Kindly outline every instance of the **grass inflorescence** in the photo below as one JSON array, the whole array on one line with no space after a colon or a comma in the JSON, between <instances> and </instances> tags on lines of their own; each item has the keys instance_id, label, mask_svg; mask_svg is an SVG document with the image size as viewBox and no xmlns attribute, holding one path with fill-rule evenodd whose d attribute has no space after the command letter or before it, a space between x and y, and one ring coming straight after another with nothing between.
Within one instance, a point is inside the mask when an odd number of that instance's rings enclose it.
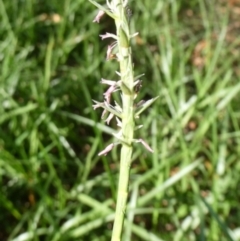
<instances>
[{"instance_id":1,"label":"grass inflorescence","mask_svg":"<svg viewBox=\"0 0 240 241\"><path fill-rule=\"evenodd\" d=\"M100 102L106 87L99 83L102 78L115 79L118 61L105 61L107 44L96 37L116 28L109 16L104 16L100 25L91 23L98 12L96 8L84 0L43 2L26 0L13 4L7 0L0 0L0 67L1 71L0 84L0 188L0 240L60 240L92 240L99 241L110 240L114 215L119 163L119 149L117 145L106 157L97 154L116 139L110 135L116 130L116 122L111 122L109 126L100 121L101 112L92 109L92 99ZM240 89L238 64L239 60L238 12L237 1L200 1L150 1L139 1L129 1L129 7L132 11L130 26L132 33L139 32L138 36L132 39L132 48L135 76L145 73L142 79L142 87L135 101L146 100L159 96L158 100L136 120L136 125L144 125L136 133L136 138L143 138L155 151L152 155L138 143L134 144L131 180L124 232L124 241L131 240L239 240L239 177L240 165L239 160L239 93Z\"/></svg>"}]
</instances>

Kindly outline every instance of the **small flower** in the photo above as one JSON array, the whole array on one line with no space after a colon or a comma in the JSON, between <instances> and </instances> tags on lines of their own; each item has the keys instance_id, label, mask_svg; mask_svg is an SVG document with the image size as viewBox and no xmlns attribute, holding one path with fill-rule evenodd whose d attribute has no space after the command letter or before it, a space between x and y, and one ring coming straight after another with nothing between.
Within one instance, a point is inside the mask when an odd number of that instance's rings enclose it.
<instances>
[{"instance_id":1,"label":"small flower","mask_svg":"<svg viewBox=\"0 0 240 241\"><path fill-rule=\"evenodd\" d=\"M114 54L113 55L112 50L116 47L117 43L116 41L114 42L110 45L108 45L107 54L107 58L106 56L107 60L109 60L117 58L116 54Z\"/></svg>"},{"instance_id":2,"label":"small flower","mask_svg":"<svg viewBox=\"0 0 240 241\"><path fill-rule=\"evenodd\" d=\"M104 79L102 78L100 83L110 85L115 85L117 82L116 81Z\"/></svg>"},{"instance_id":3,"label":"small flower","mask_svg":"<svg viewBox=\"0 0 240 241\"><path fill-rule=\"evenodd\" d=\"M139 34L137 31L136 33L135 33L131 35L130 34L130 38L133 38Z\"/></svg>"},{"instance_id":4,"label":"small flower","mask_svg":"<svg viewBox=\"0 0 240 241\"><path fill-rule=\"evenodd\" d=\"M104 109L101 116L101 119L104 119L104 117L107 112L107 111L108 110Z\"/></svg>"},{"instance_id":5,"label":"small flower","mask_svg":"<svg viewBox=\"0 0 240 241\"><path fill-rule=\"evenodd\" d=\"M111 93L114 91L115 87L114 86L110 86L107 91L103 94L105 98L105 100L108 102L106 103L110 103L111 99Z\"/></svg>"},{"instance_id":6,"label":"small flower","mask_svg":"<svg viewBox=\"0 0 240 241\"><path fill-rule=\"evenodd\" d=\"M104 101L104 107L102 108L104 108L108 111L121 118L122 118L121 114L122 114L120 110L117 110L119 109L115 107L108 103L106 102L108 101Z\"/></svg>"},{"instance_id":7,"label":"small flower","mask_svg":"<svg viewBox=\"0 0 240 241\"><path fill-rule=\"evenodd\" d=\"M105 84L110 85L110 86L104 94L103 94L108 104L109 103L110 103L111 98L111 94L114 92L118 91L119 90L120 82L122 81L117 81L107 80L102 78L101 81L102 84Z\"/></svg>"},{"instance_id":8,"label":"small flower","mask_svg":"<svg viewBox=\"0 0 240 241\"><path fill-rule=\"evenodd\" d=\"M100 20L105 13L103 10L99 10L98 13L94 19L93 22L95 22L99 23L100 21Z\"/></svg>"},{"instance_id":9,"label":"small flower","mask_svg":"<svg viewBox=\"0 0 240 241\"><path fill-rule=\"evenodd\" d=\"M108 38L113 38L117 40L118 39L117 35L109 33L107 33L103 35L98 35L100 36L102 40Z\"/></svg>"},{"instance_id":10,"label":"small flower","mask_svg":"<svg viewBox=\"0 0 240 241\"><path fill-rule=\"evenodd\" d=\"M109 151L110 152L113 148L115 146L119 144L120 143L111 143L111 144L107 146L104 150L99 153L98 152L98 156L104 155L105 157Z\"/></svg>"},{"instance_id":11,"label":"small flower","mask_svg":"<svg viewBox=\"0 0 240 241\"><path fill-rule=\"evenodd\" d=\"M120 88L116 85L113 85L109 87L107 91L103 94L108 104L109 103L110 103L111 98L111 94L114 92L118 91L119 89Z\"/></svg>"},{"instance_id":12,"label":"small flower","mask_svg":"<svg viewBox=\"0 0 240 241\"><path fill-rule=\"evenodd\" d=\"M100 102L93 100L94 104L95 103L97 104L92 105L94 110L100 107L104 107L105 106L103 102Z\"/></svg>"},{"instance_id":13,"label":"small flower","mask_svg":"<svg viewBox=\"0 0 240 241\"><path fill-rule=\"evenodd\" d=\"M111 120L114 116L113 112L112 114L111 112L108 117L105 121L107 124L108 126Z\"/></svg>"},{"instance_id":14,"label":"small flower","mask_svg":"<svg viewBox=\"0 0 240 241\"><path fill-rule=\"evenodd\" d=\"M153 153L154 152L150 146L142 139L138 139L133 141L137 142L135 143L139 143L139 141L142 145L143 143L143 145L148 151Z\"/></svg>"},{"instance_id":15,"label":"small flower","mask_svg":"<svg viewBox=\"0 0 240 241\"><path fill-rule=\"evenodd\" d=\"M122 112L122 107L115 101L114 100L115 104L115 109L120 112Z\"/></svg>"},{"instance_id":16,"label":"small flower","mask_svg":"<svg viewBox=\"0 0 240 241\"><path fill-rule=\"evenodd\" d=\"M114 143L111 143L111 144L107 146L104 150L99 153L98 152L98 156L104 155L105 157L109 151L110 152L113 148L114 147Z\"/></svg>"}]
</instances>

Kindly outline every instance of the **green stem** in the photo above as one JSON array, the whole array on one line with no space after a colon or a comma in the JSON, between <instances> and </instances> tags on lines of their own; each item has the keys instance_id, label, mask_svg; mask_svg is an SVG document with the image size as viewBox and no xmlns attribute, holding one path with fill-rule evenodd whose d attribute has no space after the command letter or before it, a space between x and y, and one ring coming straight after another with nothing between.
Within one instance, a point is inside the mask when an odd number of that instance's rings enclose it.
<instances>
[{"instance_id":1,"label":"green stem","mask_svg":"<svg viewBox=\"0 0 240 241\"><path fill-rule=\"evenodd\" d=\"M122 0L113 0L114 5L117 6L117 16L121 16L115 19L117 30L117 34L119 38L118 44L121 79L123 83L124 87L122 90L122 134L126 144L122 144L120 163L120 168L118 188L117 200L115 217L111 241L120 241L121 239L128 196L128 191L130 171L131 162L132 154L132 142L134 135L134 113L133 109L134 99L134 78L132 58L131 53L131 49L129 43L130 37L129 33L130 33L126 15ZM124 91L124 88L128 88L128 91Z\"/></svg>"}]
</instances>

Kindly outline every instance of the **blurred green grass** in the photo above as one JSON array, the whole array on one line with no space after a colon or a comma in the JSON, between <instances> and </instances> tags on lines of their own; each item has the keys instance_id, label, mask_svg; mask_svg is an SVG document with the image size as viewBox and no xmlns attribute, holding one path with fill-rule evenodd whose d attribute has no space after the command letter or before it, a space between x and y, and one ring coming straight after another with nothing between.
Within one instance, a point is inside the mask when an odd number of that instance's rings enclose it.
<instances>
[{"instance_id":1,"label":"blurred green grass","mask_svg":"<svg viewBox=\"0 0 240 241\"><path fill-rule=\"evenodd\" d=\"M97 11L87 0L63 1L52 0L47 2L25 0L16 2L0 0L0 101L0 189L0 240L47 240L87 240L102 241L110 239L115 203L116 185L118 173L118 148L107 156L99 158L97 153L112 140L111 133L116 127L116 122L107 127L100 121L101 113L92 109L92 99L101 101L104 87L99 84L101 78L116 79L117 62L105 61L107 42L102 42L98 36L102 33L114 31L114 23L106 16L100 25L91 23ZM137 121L145 126L135 134L151 144L155 151L152 156L140 146L136 146L133 160L129 203L124 240L202 240L240 240L240 212L239 207L240 193L239 158L240 148L239 105L240 101L239 62L239 38L235 5L227 5L227 1L149 1L130 1L134 15L131 23L133 32L139 32L139 36L133 40L133 50L136 75L144 73L142 90L138 96L139 100L160 96L159 100Z\"/></svg>"}]
</instances>

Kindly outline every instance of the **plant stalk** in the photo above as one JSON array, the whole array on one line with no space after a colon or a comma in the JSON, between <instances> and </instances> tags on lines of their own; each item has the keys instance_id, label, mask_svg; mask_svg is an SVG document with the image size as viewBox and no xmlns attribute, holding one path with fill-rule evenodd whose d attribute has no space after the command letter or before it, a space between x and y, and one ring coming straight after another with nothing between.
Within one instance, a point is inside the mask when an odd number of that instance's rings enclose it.
<instances>
[{"instance_id":1,"label":"plant stalk","mask_svg":"<svg viewBox=\"0 0 240 241\"><path fill-rule=\"evenodd\" d=\"M122 84L122 136L126 143L122 143L120 162L120 169L118 186L117 201L116 208L115 217L111 241L120 241L121 239L128 196L129 182L130 170L132 154L132 142L134 135L134 128L135 124L134 119L134 112L133 108L134 102L134 76L132 58L130 44L130 32L125 9L123 5L123 0L113 0L114 5L117 6L118 13L116 14L121 17L116 19L115 18L115 22L119 39L118 43L120 71ZM127 87L128 91L125 90Z\"/></svg>"}]
</instances>

